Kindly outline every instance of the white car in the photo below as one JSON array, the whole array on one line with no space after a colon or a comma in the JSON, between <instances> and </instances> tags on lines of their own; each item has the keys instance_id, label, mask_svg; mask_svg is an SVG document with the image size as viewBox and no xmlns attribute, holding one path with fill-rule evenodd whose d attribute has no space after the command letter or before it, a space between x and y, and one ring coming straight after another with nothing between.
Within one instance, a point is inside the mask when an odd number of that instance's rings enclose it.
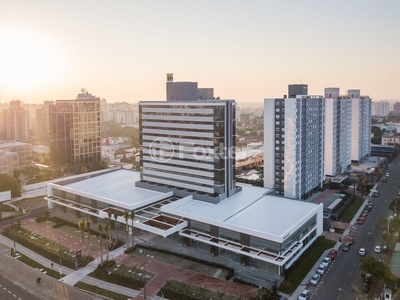
<instances>
[{"instance_id":1,"label":"white car","mask_svg":"<svg viewBox=\"0 0 400 300\"><path fill-rule=\"evenodd\" d=\"M320 263L319 267L318 267L316 272L321 275L323 275L325 271L326 268L325 265L321 264Z\"/></svg>"},{"instance_id":2,"label":"white car","mask_svg":"<svg viewBox=\"0 0 400 300\"><path fill-rule=\"evenodd\" d=\"M331 258L329 257L325 257L322 262L323 266L324 264L326 268L331 262Z\"/></svg>"},{"instance_id":3,"label":"white car","mask_svg":"<svg viewBox=\"0 0 400 300\"><path fill-rule=\"evenodd\" d=\"M385 176L388 177L389 177L390 174L388 173L387 172Z\"/></svg>"},{"instance_id":4,"label":"white car","mask_svg":"<svg viewBox=\"0 0 400 300\"><path fill-rule=\"evenodd\" d=\"M310 298L310 292L307 290L303 290L299 297L298 296L298 300L309 300Z\"/></svg>"},{"instance_id":5,"label":"white car","mask_svg":"<svg viewBox=\"0 0 400 300\"><path fill-rule=\"evenodd\" d=\"M322 275L316 274L314 274L311 279L310 282L310 284L316 286L320 280L321 276Z\"/></svg>"},{"instance_id":6,"label":"white car","mask_svg":"<svg viewBox=\"0 0 400 300\"><path fill-rule=\"evenodd\" d=\"M374 248L374 252L379 253L381 253L381 246L377 246Z\"/></svg>"},{"instance_id":7,"label":"white car","mask_svg":"<svg viewBox=\"0 0 400 300\"><path fill-rule=\"evenodd\" d=\"M366 249L364 248L360 248L359 252L357 253L361 256L365 256L366 254Z\"/></svg>"}]
</instances>

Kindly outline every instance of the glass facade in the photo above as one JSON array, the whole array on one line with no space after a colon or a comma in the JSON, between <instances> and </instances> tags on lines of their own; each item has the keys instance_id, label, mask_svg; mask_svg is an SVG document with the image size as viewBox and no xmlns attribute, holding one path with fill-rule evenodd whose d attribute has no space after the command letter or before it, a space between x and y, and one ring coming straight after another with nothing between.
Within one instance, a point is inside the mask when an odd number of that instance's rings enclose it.
<instances>
[{"instance_id":1,"label":"glass facade","mask_svg":"<svg viewBox=\"0 0 400 300\"><path fill-rule=\"evenodd\" d=\"M100 121L100 99L92 97L95 99L85 101L75 100L57 100L56 103L49 106L50 130L50 154L52 162L56 164L66 164L75 165L80 164L84 165L101 161Z\"/></svg>"}]
</instances>

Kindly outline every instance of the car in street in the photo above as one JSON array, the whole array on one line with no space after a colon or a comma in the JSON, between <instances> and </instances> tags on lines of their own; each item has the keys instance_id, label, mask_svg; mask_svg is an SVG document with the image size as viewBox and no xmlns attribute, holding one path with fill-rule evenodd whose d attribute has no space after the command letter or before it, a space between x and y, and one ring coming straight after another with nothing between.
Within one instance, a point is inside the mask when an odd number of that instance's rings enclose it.
<instances>
[{"instance_id":1,"label":"car in street","mask_svg":"<svg viewBox=\"0 0 400 300\"><path fill-rule=\"evenodd\" d=\"M310 282L310 284L316 286L320 280L321 276L322 275L316 274L314 274L311 279Z\"/></svg>"},{"instance_id":2,"label":"car in street","mask_svg":"<svg viewBox=\"0 0 400 300\"><path fill-rule=\"evenodd\" d=\"M366 250L365 248L360 248L359 252L357 253L361 256L365 256L367 251Z\"/></svg>"},{"instance_id":3,"label":"car in street","mask_svg":"<svg viewBox=\"0 0 400 300\"><path fill-rule=\"evenodd\" d=\"M379 197L379 191L375 191L374 193L374 197Z\"/></svg>"},{"instance_id":4,"label":"car in street","mask_svg":"<svg viewBox=\"0 0 400 300\"><path fill-rule=\"evenodd\" d=\"M385 183L386 181L387 183L387 178L385 177L383 177L381 181Z\"/></svg>"},{"instance_id":5,"label":"car in street","mask_svg":"<svg viewBox=\"0 0 400 300\"><path fill-rule=\"evenodd\" d=\"M368 212L369 214L368 210L364 210L363 215L368 216Z\"/></svg>"},{"instance_id":6,"label":"car in street","mask_svg":"<svg viewBox=\"0 0 400 300\"><path fill-rule=\"evenodd\" d=\"M323 266L324 264L326 268L331 262L331 258L329 257L325 257L322 262Z\"/></svg>"},{"instance_id":7,"label":"car in street","mask_svg":"<svg viewBox=\"0 0 400 300\"><path fill-rule=\"evenodd\" d=\"M298 300L309 300L310 298L310 293L306 288L305 291L304 289L298 298Z\"/></svg>"},{"instance_id":8,"label":"car in street","mask_svg":"<svg viewBox=\"0 0 400 300\"><path fill-rule=\"evenodd\" d=\"M337 251L333 249L331 249L327 256L328 257L332 259L330 260L333 260L337 257L338 251Z\"/></svg>"},{"instance_id":9,"label":"car in street","mask_svg":"<svg viewBox=\"0 0 400 300\"><path fill-rule=\"evenodd\" d=\"M350 247L351 246L347 243L348 244L344 244L342 248L342 251L347 252L349 251Z\"/></svg>"},{"instance_id":10,"label":"car in street","mask_svg":"<svg viewBox=\"0 0 400 300\"><path fill-rule=\"evenodd\" d=\"M317 273L321 275L323 275L325 273L325 269L326 269L325 265L322 264L321 263L317 269Z\"/></svg>"},{"instance_id":11,"label":"car in street","mask_svg":"<svg viewBox=\"0 0 400 300\"><path fill-rule=\"evenodd\" d=\"M374 252L377 253L381 253L381 246L377 246L374 248Z\"/></svg>"},{"instance_id":12,"label":"car in street","mask_svg":"<svg viewBox=\"0 0 400 300\"><path fill-rule=\"evenodd\" d=\"M387 172L385 176L387 177L385 178L387 178L391 175Z\"/></svg>"},{"instance_id":13,"label":"car in street","mask_svg":"<svg viewBox=\"0 0 400 300\"><path fill-rule=\"evenodd\" d=\"M363 225L365 221L365 219L359 219L358 222L359 225Z\"/></svg>"},{"instance_id":14,"label":"car in street","mask_svg":"<svg viewBox=\"0 0 400 300\"><path fill-rule=\"evenodd\" d=\"M387 244L383 244L382 249L385 253L386 252L388 248L388 245Z\"/></svg>"}]
</instances>

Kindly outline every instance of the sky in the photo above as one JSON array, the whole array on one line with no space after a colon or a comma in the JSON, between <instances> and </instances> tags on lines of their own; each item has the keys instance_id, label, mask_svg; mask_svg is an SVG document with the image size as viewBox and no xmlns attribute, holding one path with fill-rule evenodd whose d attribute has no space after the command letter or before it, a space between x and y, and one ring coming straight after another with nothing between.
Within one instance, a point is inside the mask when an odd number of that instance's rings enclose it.
<instances>
[{"instance_id":1,"label":"sky","mask_svg":"<svg viewBox=\"0 0 400 300\"><path fill-rule=\"evenodd\" d=\"M196 81L199 87L214 87L214 95L226 99L235 99L239 102L256 102L268 98L280 97L287 94L287 84L308 84L309 94L322 95L325 87L339 87L343 95L349 89L360 89L362 95L370 95L373 100L400 100L400 0L375 1L365 0L340 1L310 0L277 1L261 0L189 0L70 0L66 1L56 0L0 0L0 103L18 99L25 103L42 103L46 100L74 99L83 87L90 93L109 102L159 100L165 100L166 73L174 73L174 81Z\"/></svg>"}]
</instances>

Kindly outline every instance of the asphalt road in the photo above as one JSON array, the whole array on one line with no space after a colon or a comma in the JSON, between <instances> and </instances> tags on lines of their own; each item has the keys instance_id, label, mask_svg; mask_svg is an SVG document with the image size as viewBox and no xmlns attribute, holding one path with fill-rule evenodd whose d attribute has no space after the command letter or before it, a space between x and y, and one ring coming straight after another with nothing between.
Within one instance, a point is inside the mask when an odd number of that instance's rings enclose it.
<instances>
[{"instance_id":1,"label":"asphalt road","mask_svg":"<svg viewBox=\"0 0 400 300\"><path fill-rule=\"evenodd\" d=\"M15 299L24 300L41 300L25 290L11 282L11 281L3 277L0 277L0 299L5 300L12 300L10 299L17 300ZM40 288L40 286L38 283L38 288Z\"/></svg>"},{"instance_id":2,"label":"asphalt road","mask_svg":"<svg viewBox=\"0 0 400 300\"><path fill-rule=\"evenodd\" d=\"M355 230L353 230L352 235L355 240L348 253L340 251L337 259L330 264L321 281L316 287L309 287L312 294L311 299L338 300L356 299L356 294L355 290L361 288L362 281L361 274L361 258L358 254L358 250L362 247L366 248L367 252L366 256L371 256L377 259L382 258L388 265L391 255L390 251L386 253L378 254L374 252L375 246L380 244L379 239L381 231L374 227L379 216L387 217L393 214L388 207L392 200L397 197L399 190L398 186L400 179L400 159L398 156L388 167L387 172L391 173L386 183L383 182L379 190L380 196L372 199L374 206L363 225L357 225ZM391 251L393 251L393 247L391 247Z\"/></svg>"}]
</instances>

